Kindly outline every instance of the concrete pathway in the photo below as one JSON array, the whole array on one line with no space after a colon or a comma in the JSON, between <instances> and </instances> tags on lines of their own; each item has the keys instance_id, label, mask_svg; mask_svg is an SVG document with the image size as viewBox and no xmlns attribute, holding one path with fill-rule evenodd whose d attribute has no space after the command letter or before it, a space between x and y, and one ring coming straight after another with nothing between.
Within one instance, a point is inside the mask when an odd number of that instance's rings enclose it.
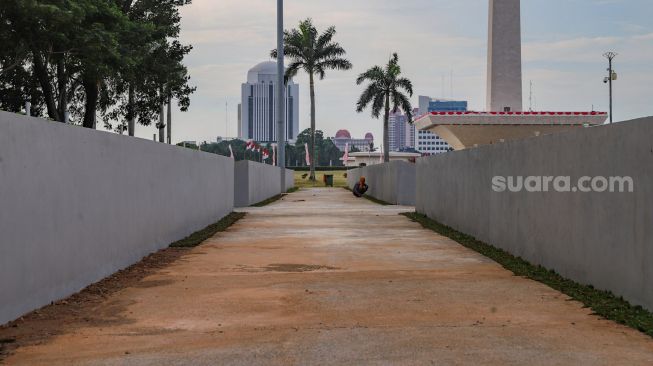
<instances>
[{"instance_id":1,"label":"concrete pathway","mask_svg":"<svg viewBox=\"0 0 653 366\"><path fill-rule=\"evenodd\" d=\"M73 327L42 345L21 348L7 364L84 365L653 365L653 340L633 330L590 315L590 311L565 296L537 282L515 277L493 262L396 214L408 208L386 207L355 199L343 189L315 189L300 191L269 207L248 210L250 215L226 232L219 234L177 262L142 281L138 286L127 288L113 295L91 315L107 320L102 326Z\"/></svg>"}]
</instances>

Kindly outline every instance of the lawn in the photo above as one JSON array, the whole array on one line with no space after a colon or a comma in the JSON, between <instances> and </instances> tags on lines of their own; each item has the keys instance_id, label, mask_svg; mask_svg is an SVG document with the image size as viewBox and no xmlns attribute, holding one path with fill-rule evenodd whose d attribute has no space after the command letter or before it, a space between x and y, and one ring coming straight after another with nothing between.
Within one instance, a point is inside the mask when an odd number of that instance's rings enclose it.
<instances>
[{"instance_id":1,"label":"lawn","mask_svg":"<svg viewBox=\"0 0 653 366\"><path fill-rule=\"evenodd\" d=\"M294 175L295 179L295 183L296 187L303 188L321 187L325 187L324 180L324 176L325 174L334 176L334 187L347 187L347 180L345 177L346 171L320 171L316 172L316 181L312 182L308 179L309 171L295 171ZM307 177L303 178L304 174Z\"/></svg>"}]
</instances>

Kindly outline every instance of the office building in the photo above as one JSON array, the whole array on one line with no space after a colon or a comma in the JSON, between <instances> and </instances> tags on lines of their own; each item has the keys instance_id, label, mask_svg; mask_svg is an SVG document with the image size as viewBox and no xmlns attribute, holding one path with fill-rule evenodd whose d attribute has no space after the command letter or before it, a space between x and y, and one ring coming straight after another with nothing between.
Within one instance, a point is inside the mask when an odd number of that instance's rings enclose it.
<instances>
[{"instance_id":1,"label":"office building","mask_svg":"<svg viewBox=\"0 0 653 366\"><path fill-rule=\"evenodd\" d=\"M260 63L249 70L246 83L242 84L242 97L239 116L239 135L242 139L263 142L277 142L276 101L277 63L269 61ZM299 86L291 80L287 83L285 98L286 140L293 143L299 133Z\"/></svg>"}]
</instances>

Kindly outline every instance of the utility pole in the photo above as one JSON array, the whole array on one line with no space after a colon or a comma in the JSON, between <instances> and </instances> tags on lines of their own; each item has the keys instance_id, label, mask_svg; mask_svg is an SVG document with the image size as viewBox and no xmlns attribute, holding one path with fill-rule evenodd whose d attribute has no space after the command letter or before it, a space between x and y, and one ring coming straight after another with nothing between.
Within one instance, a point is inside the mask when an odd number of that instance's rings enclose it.
<instances>
[{"instance_id":1,"label":"utility pole","mask_svg":"<svg viewBox=\"0 0 653 366\"><path fill-rule=\"evenodd\" d=\"M609 106L610 124L614 123L613 122L613 81L617 81L617 73L613 69L613 60L618 54L614 52L606 52L603 56L607 58L609 62L609 66L607 70L609 72L608 77L604 78L604 83L609 83Z\"/></svg>"},{"instance_id":2,"label":"utility pole","mask_svg":"<svg viewBox=\"0 0 653 366\"><path fill-rule=\"evenodd\" d=\"M277 132L278 154L278 166L280 169L280 187L283 194L287 188L285 183L286 179L286 174L285 149L286 145L285 141L286 137L285 114L285 100L284 96L285 86L285 75L284 58L285 58L283 33L284 28L283 0L277 0L277 75L278 73L276 94L277 102Z\"/></svg>"}]
</instances>

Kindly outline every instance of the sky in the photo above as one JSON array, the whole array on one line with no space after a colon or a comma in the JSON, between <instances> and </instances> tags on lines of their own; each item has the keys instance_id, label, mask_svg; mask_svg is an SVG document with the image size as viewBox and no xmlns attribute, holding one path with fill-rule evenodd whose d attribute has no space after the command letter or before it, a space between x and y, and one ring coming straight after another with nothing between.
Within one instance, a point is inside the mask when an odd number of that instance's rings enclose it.
<instances>
[{"instance_id":1,"label":"sky","mask_svg":"<svg viewBox=\"0 0 653 366\"><path fill-rule=\"evenodd\" d=\"M317 127L332 137L338 129L348 129L356 139L371 131L380 141L383 121L374 119L369 112L356 113L355 104L364 87L355 85L356 76L373 66L384 64L393 52L398 52L403 74L414 82L414 105L419 95L469 101L470 110L485 111L488 0L285 0L285 29L296 27L300 20L311 17L320 31L334 24L338 32L335 38L347 51L347 56L354 66L351 71L330 71L316 86L317 108ZM614 86L615 104L615 121L653 115L653 14L653 0L522 0L522 19L524 107L530 107L530 83L533 82L533 109L563 111L608 110L608 87L602 82L607 73L607 60L601 56L606 51L616 51L615 67L619 77ZM240 89L249 69L259 62L269 60L270 50L276 47L276 0L193 0L193 4L182 8L181 42L194 45L194 49L185 61L197 90L192 97L190 111L183 113L176 110L173 115L173 141L215 141L218 136L237 136L237 106L240 101ZM295 80L300 86L300 131L310 126L308 78L301 73ZM156 131L154 127L137 126L137 136L150 139Z\"/></svg>"}]
</instances>

